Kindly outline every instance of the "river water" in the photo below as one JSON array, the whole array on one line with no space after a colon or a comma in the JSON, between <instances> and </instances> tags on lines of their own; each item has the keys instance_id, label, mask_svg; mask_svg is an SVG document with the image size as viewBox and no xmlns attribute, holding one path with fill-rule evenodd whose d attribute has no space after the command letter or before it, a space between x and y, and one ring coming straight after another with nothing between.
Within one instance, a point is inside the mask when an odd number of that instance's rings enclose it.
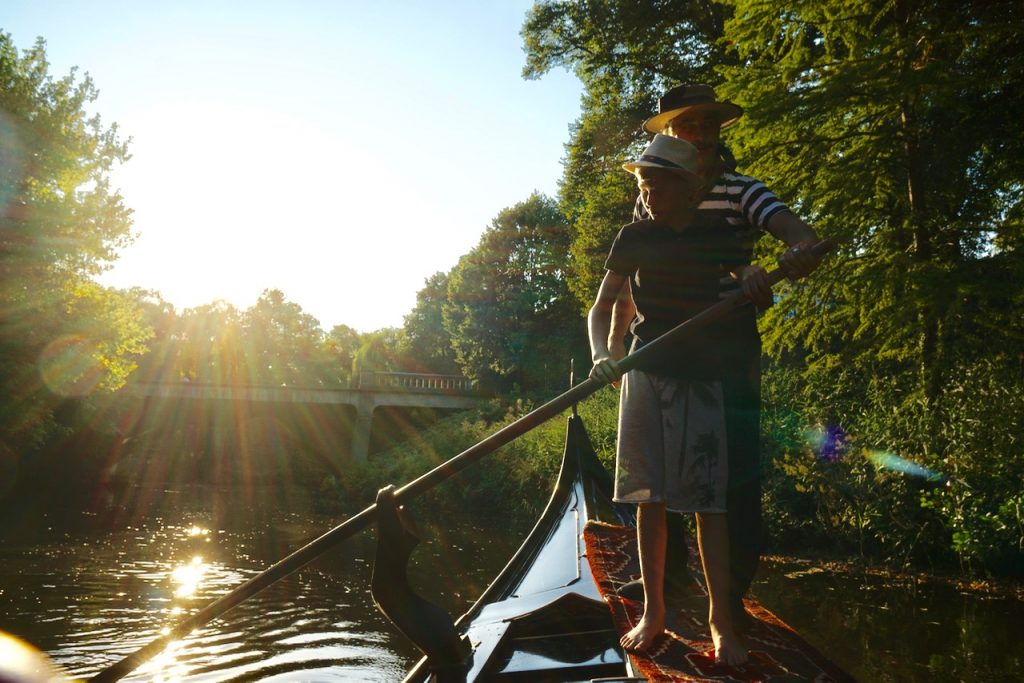
<instances>
[{"instance_id":1,"label":"river water","mask_svg":"<svg viewBox=\"0 0 1024 683\"><path fill-rule=\"evenodd\" d=\"M279 491L248 492L243 502L213 491L151 490L144 496L161 504L149 506L147 516L53 518L29 535L9 532L0 550L0 628L37 646L76 678L87 678L148 643L166 627L233 588L341 520L313 514ZM1024 633L1024 602L966 594L942 585L908 587L877 578L818 570L806 564L767 562L754 589L763 603L861 681L1004 681L1024 678L1020 641ZM373 606L368 587L375 538L364 531L306 569L274 585L172 647L124 680L138 681L396 681L417 658L417 653ZM467 608L511 554L529 528L487 525L471 518L441 528L424 527L424 544L415 551L411 579L427 598L442 603L456 616Z\"/></svg>"}]
</instances>

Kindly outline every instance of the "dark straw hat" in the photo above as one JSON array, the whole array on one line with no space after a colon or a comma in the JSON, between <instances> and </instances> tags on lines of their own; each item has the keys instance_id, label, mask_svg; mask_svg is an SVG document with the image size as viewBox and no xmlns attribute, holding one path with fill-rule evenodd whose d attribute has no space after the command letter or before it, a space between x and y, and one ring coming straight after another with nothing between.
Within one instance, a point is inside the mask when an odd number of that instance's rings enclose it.
<instances>
[{"instance_id":1,"label":"dark straw hat","mask_svg":"<svg viewBox=\"0 0 1024 683\"><path fill-rule=\"evenodd\" d=\"M720 127L724 128L736 122L742 115L743 111L741 107L731 102L717 100L714 90L709 85L697 84L695 85L683 85L675 87L666 92L658 101L658 114L648 119L643 126L646 131L653 133L661 133L673 119L685 113L715 116L720 120Z\"/></svg>"}]
</instances>

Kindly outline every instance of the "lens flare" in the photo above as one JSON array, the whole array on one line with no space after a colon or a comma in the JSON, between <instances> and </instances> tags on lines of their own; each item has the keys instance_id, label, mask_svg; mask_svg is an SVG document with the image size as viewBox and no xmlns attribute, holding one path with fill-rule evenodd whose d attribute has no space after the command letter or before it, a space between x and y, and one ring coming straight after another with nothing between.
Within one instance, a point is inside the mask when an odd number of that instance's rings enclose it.
<instances>
[{"instance_id":1,"label":"lens flare","mask_svg":"<svg viewBox=\"0 0 1024 683\"><path fill-rule=\"evenodd\" d=\"M81 335L64 335L50 342L39 355L38 368L41 377L49 389L62 396L84 396L90 393L97 387L103 376L102 367L94 344Z\"/></svg>"},{"instance_id":2,"label":"lens flare","mask_svg":"<svg viewBox=\"0 0 1024 683\"><path fill-rule=\"evenodd\" d=\"M25 206L20 197L24 191L24 184L28 171L29 153L18 131L14 119L0 109L0 218L20 220L25 218Z\"/></svg>"},{"instance_id":3,"label":"lens flare","mask_svg":"<svg viewBox=\"0 0 1024 683\"><path fill-rule=\"evenodd\" d=\"M29 683L57 683L64 682L71 683L72 679L64 674L45 654L29 644L6 632L0 631L0 680L5 681Z\"/></svg>"},{"instance_id":4,"label":"lens flare","mask_svg":"<svg viewBox=\"0 0 1024 683\"><path fill-rule=\"evenodd\" d=\"M819 424L807 429L804 433L805 440L814 452L819 460L826 462L833 462L842 457L846 448L845 440L846 436L845 430L841 426L831 424L823 426Z\"/></svg>"},{"instance_id":5,"label":"lens flare","mask_svg":"<svg viewBox=\"0 0 1024 683\"><path fill-rule=\"evenodd\" d=\"M913 477L931 481L945 483L949 479L940 473L889 452L876 450L867 452L866 457L878 468L902 473Z\"/></svg>"}]
</instances>

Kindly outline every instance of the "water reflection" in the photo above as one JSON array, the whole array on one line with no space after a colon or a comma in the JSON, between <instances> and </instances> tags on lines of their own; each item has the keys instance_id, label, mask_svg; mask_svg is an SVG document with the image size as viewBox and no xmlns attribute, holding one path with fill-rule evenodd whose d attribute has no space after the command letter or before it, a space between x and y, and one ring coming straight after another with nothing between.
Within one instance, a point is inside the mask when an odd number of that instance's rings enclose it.
<instances>
[{"instance_id":1,"label":"water reflection","mask_svg":"<svg viewBox=\"0 0 1024 683\"><path fill-rule=\"evenodd\" d=\"M115 530L101 525L68 529L56 525L39 539L0 544L0 627L36 645L76 677L87 678L145 645L168 627L234 588L338 521L303 513L247 514L231 505L233 524L209 510L209 504L182 505L174 516L168 502L161 517ZM817 647L863 681L1017 680L1024 671L1018 644L1024 604L1013 600L988 600L941 586L890 585L884 579L812 570L802 564L767 563L754 591L766 606L806 635ZM372 535L362 533L301 572L277 583L171 647L125 680L136 681L390 681L399 680L419 655L374 607L368 589L374 543ZM528 528L486 529L467 519L442 530L423 526L424 543L416 550L409 578L428 599L446 605L454 616L463 612L504 564Z\"/></svg>"},{"instance_id":2,"label":"water reflection","mask_svg":"<svg viewBox=\"0 0 1024 683\"><path fill-rule=\"evenodd\" d=\"M37 541L0 544L0 563L4 575L0 596L0 628L21 636L44 651L73 676L87 678L151 642L173 624L231 590L332 525L333 520L283 513L259 527L224 528L206 513L183 510L184 524L167 524L161 518L112 531L79 528L69 532L53 531ZM368 589L374 539L369 533L353 538L303 571L271 586L209 625L176 642L124 680L129 681L391 681L399 679L419 655L374 607ZM474 540L471 523L445 540L459 548L460 561L443 542L427 542L415 553L420 565L411 572L414 583L432 582L423 591L460 614L511 554L516 538L497 544L495 554L480 551L484 536ZM474 564L470 570L455 565L459 562ZM451 581L436 581L438 576L451 577Z\"/></svg>"},{"instance_id":3,"label":"water reflection","mask_svg":"<svg viewBox=\"0 0 1024 683\"><path fill-rule=\"evenodd\" d=\"M1024 619L1024 603L1014 599L963 593L946 584L899 581L863 573L837 573L784 562L768 563L753 589L760 600L860 681L997 681L1020 680L1024 674L1024 659L1019 652L1020 629Z\"/></svg>"}]
</instances>

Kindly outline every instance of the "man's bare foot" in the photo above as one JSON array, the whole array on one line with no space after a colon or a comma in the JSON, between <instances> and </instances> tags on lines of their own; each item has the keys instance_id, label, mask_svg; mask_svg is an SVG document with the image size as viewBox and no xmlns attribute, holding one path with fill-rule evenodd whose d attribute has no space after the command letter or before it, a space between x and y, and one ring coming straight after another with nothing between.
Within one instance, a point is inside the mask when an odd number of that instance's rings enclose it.
<instances>
[{"instance_id":1,"label":"man's bare foot","mask_svg":"<svg viewBox=\"0 0 1024 683\"><path fill-rule=\"evenodd\" d=\"M731 630L721 630L712 622L710 628L713 643L715 647L715 661L731 666L738 666L744 664L750 657L745 642Z\"/></svg>"},{"instance_id":2,"label":"man's bare foot","mask_svg":"<svg viewBox=\"0 0 1024 683\"><path fill-rule=\"evenodd\" d=\"M751 632L758 621L748 612L744 609L738 612L733 610L731 620L732 618L733 629L738 635L742 636Z\"/></svg>"},{"instance_id":3,"label":"man's bare foot","mask_svg":"<svg viewBox=\"0 0 1024 683\"><path fill-rule=\"evenodd\" d=\"M648 649L657 637L665 631L665 616L655 617L645 612L638 624L620 639L620 645L627 651L642 651Z\"/></svg>"}]
</instances>

